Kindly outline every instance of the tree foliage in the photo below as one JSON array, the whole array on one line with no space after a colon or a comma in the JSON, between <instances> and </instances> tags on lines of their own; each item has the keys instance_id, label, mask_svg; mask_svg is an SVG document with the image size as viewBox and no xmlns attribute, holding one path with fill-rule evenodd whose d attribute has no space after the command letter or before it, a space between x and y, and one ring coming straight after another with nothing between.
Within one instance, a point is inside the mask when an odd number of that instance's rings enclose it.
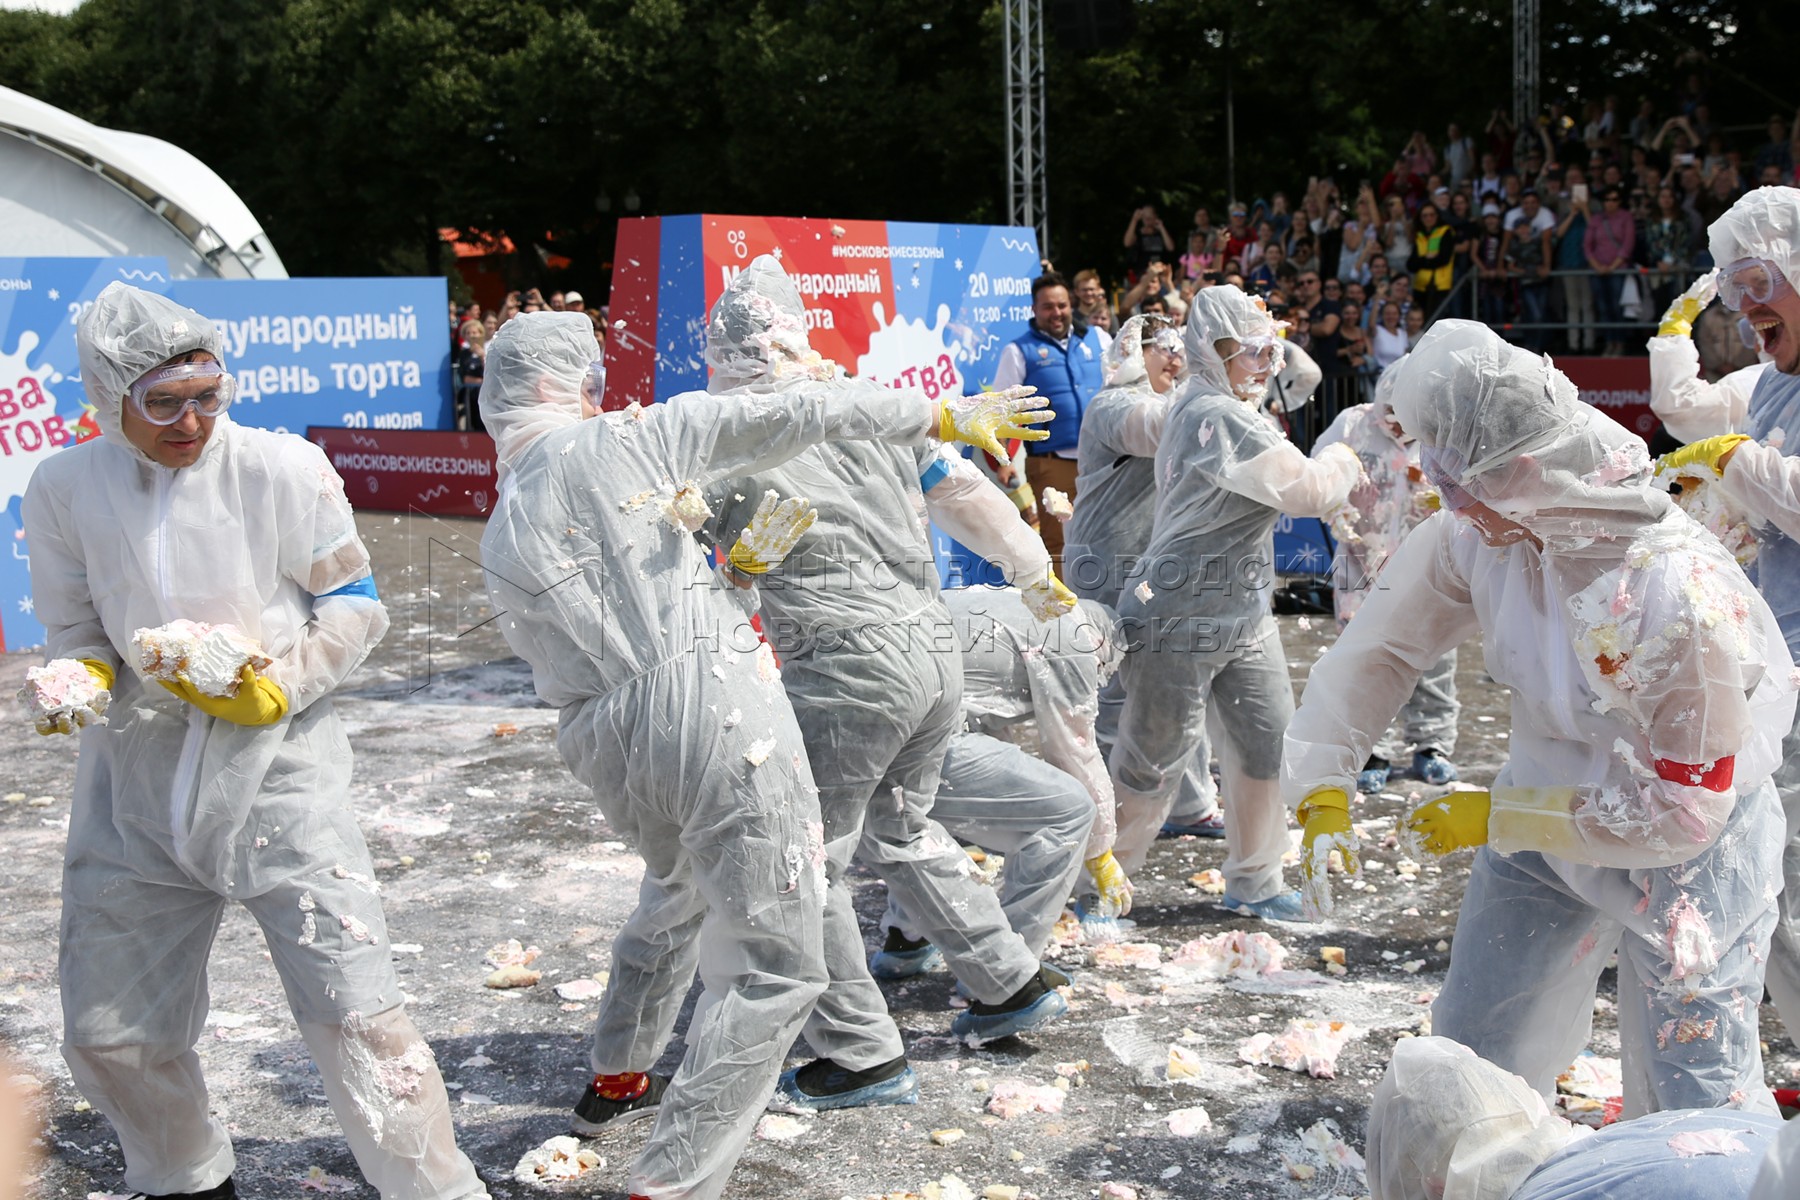
<instances>
[{"instance_id":1,"label":"tree foliage","mask_svg":"<svg viewBox=\"0 0 1800 1200\"><path fill-rule=\"evenodd\" d=\"M67 17L0 11L0 81L102 124L167 138L207 160L256 210L292 270L315 274L438 270L436 228L499 233L573 257L575 278L596 280L626 194L636 193L645 213L711 211L955 221L1002 221L1006 214L1001 0L89 0ZM1382 173L1413 127L1438 138L1453 118L1477 133L1494 107L1511 107L1511 0L1367 0L1357 6L1215 0L1049 0L1047 152L1051 241L1062 264L1113 266L1129 209L1149 198L1170 206L1173 226L1194 203L1226 199L1226 76L1235 110L1237 192L1243 197L1304 190L1308 175L1334 173L1344 185ZM1784 61L1796 40L1779 8L1701 0L1544 5L1544 100L1618 94L1627 117L1641 92L1667 104L1689 72L1702 75L1722 124L1756 124L1800 98L1770 63ZM1105 14L1110 35L1095 40L1073 16Z\"/></svg>"}]
</instances>

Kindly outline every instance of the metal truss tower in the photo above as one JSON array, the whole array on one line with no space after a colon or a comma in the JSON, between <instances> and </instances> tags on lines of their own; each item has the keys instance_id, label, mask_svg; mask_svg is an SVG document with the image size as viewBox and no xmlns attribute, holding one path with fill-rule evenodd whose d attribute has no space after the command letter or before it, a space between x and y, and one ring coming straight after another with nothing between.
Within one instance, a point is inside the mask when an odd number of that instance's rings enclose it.
<instances>
[{"instance_id":1,"label":"metal truss tower","mask_svg":"<svg viewBox=\"0 0 1800 1200\"><path fill-rule=\"evenodd\" d=\"M1010 223L1036 227L1041 256L1049 257L1045 175L1044 99L1045 95L1042 0L1006 0L1004 13L1005 79L1008 110L1006 147Z\"/></svg>"},{"instance_id":2,"label":"metal truss tower","mask_svg":"<svg viewBox=\"0 0 1800 1200\"><path fill-rule=\"evenodd\" d=\"M1522 129L1539 116L1539 0L1514 0L1514 29L1513 118L1515 127Z\"/></svg>"}]
</instances>

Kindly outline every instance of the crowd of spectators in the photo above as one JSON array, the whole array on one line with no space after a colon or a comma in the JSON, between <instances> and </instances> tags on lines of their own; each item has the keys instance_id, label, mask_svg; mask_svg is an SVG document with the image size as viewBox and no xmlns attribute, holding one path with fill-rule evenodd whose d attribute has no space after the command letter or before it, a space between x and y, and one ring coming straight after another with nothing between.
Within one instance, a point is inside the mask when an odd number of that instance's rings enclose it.
<instances>
[{"instance_id":1,"label":"crowd of spectators","mask_svg":"<svg viewBox=\"0 0 1800 1200\"><path fill-rule=\"evenodd\" d=\"M596 360L604 354L606 327L605 308L589 307L579 290L552 291L547 298L538 286L509 292L498 310L484 310L479 302L460 304L452 299L449 309L457 429L482 430L478 401L479 391L484 377L486 346L500 326L521 312L555 311L580 313L590 318L597 344Z\"/></svg>"},{"instance_id":2,"label":"crowd of spectators","mask_svg":"<svg viewBox=\"0 0 1800 1200\"><path fill-rule=\"evenodd\" d=\"M1439 315L1478 318L1525 347L1565 354L1639 354L1663 307L1711 265L1704 229L1750 187L1796 183L1800 125L1772 115L1760 130L1724 129L1714 122L1702 81L1691 76L1664 112L1648 97L1628 114L1613 95L1575 107L1554 104L1534 123L1519 129L1497 108L1476 135L1450 122L1440 143L1415 130L1384 175L1348 189L1331 177L1309 179L1295 206L1286 191L1227 204L1222 223L1207 206L1195 209L1187 231L1178 234L1153 204L1133 210L1123 236L1124 272L1115 288L1090 269L1074 275L1075 299L1084 323L1110 330L1133 313L1159 310L1180 318L1197 289L1228 283L1262 295L1325 374L1320 419L1369 396L1374 381Z\"/></svg>"}]
</instances>

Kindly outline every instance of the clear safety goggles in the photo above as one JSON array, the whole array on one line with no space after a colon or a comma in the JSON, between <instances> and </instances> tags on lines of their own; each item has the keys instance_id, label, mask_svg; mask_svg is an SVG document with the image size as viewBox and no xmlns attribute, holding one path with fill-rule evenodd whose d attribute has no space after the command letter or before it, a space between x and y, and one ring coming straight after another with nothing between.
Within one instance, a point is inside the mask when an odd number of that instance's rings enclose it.
<instances>
[{"instance_id":1,"label":"clear safety goggles","mask_svg":"<svg viewBox=\"0 0 1800 1200\"><path fill-rule=\"evenodd\" d=\"M1272 336L1241 341L1237 350L1223 360L1227 362L1240 357L1244 357L1248 366L1255 371L1267 371L1275 366L1280 356L1280 342Z\"/></svg>"},{"instance_id":2,"label":"clear safety goggles","mask_svg":"<svg viewBox=\"0 0 1800 1200\"><path fill-rule=\"evenodd\" d=\"M580 389L581 398L591 409L600 410L605 388L606 375L604 359L598 359L591 363L584 374Z\"/></svg>"},{"instance_id":3,"label":"clear safety goggles","mask_svg":"<svg viewBox=\"0 0 1800 1200\"><path fill-rule=\"evenodd\" d=\"M1174 326L1166 324L1155 329L1151 336L1145 340L1144 349L1153 349L1181 364L1185 362L1185 346L1181 333Z\"/></svg>"},{"instance_id":4,"label":"clear safety goggles","mask_svg":"<svg viewBox=\"0 0 1800 1200\"><path fill-rule=\"evenodd\" d=\"M216 360L172 365L150 373L131 385L127 395L137 413L149 423L159 426L170 426L182 420L189 407L207 419L220 415L232 404L237 388L235 380Z\"/></svg>"},{"instance_id":5,"label":"clear safety goggles","mask_svg":"<svg viewBox=\"0 0 1800 1200\"><path fill-rule=\"evenodd\" d=\"M1718 298L1725 307L1733 311L1741 311L1746 301L1756 304L1767 304L1778 298L1792 293L1792 287L1779 267L1765 259L1757 258L1744 258L1736 261L1719 271L1717 276Z\"/></svg>"},{"instance_id":6,"label":"clear safety goggles","mask_svg":"<svg viewBox=\"0 0 1800 1200\"><path fill-rule=\"evenodd\" d=\"M1455 511L1466 508L1475 502L1475 498L1457 482L1463 467L1460 456L1442 447L1422 446L1420 450L1420 467L1427 479L1438 492L1444 509Z\"/></svg>"}]
</instances>

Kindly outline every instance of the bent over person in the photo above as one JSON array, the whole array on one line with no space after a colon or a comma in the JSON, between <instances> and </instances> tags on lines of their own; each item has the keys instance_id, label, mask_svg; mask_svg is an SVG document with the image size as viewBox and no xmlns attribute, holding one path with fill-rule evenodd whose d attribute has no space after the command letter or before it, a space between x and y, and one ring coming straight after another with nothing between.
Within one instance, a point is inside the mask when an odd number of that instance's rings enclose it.
<instances>
[{"instance_id":1,"label":"bent over person","mask_svg":"<svg viewBox=\"0 0 1800 1200\"><path fill-rule=\"evenodd\" d=\"M64 873L60 958L66 1057L79 1090L113 1122L125 1158L127 1186L151 1197L231 1200L235 1157L225 1128L211 1112L195 1046L208 1012L206 964L227 899L243 903L257 920L320 1078L363 1174L387 1200L483 1197L488 1193L455 1143L444 1085L430 1050L403 1009L367 850L348 801L351 749L330 697L389 627L341 482L320 451L300 437L236 426L225 413L234 392L213 324L168 299L115 283L103 291L77 330L83 381L105 435L53 456L35 471L23 503L34 598L52 668L90 681L89 703L74 706L68 679L41 678L28 695L45 733L84 725ZM137 669L133 635L180 620L231 626L259 646L267 666L245 665L222 697L184 675L164 684Z\"/></svg>"}]
</instances>

